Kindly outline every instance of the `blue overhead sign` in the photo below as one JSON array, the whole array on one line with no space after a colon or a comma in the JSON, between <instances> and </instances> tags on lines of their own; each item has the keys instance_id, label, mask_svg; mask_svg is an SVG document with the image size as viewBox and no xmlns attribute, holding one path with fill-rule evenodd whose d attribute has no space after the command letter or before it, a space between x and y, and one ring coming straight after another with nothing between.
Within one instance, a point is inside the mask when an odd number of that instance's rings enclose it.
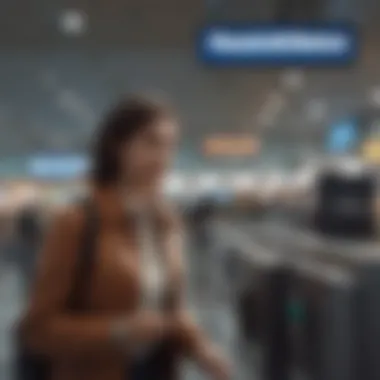
<instances>
[{"instance_id":1,"label":"blue overhead sign","mask_svg":"<svg viewBox=\"0 0 380 380\"><path fill-rule=\"evenodd\" d=\"M327 139L327 151L331 153L347 153L351 151L357 147L359 140L358 126L355 120L348 119L332 125L329 131Z\"/></svg>"},{"instance_id":2,"label":"blue overhead sign","mask_svg":"<svg viewBox=\"0 0 380 380\"><path fill-rule=\"evenodd\" d=\"M60 180L76 178L84 174L88 168L89 164L87 157L80 155L64 155L58 154L59 155L52 154L54 155L39 155L30 158L27 163L27 168L28 174L34 177L43 179Z\"/></svg>"},{"instance_id":3,"label":"blue overhead sign","mask_svg":"<svg viewBox=\"0 0 380 380\"><path fill-rule=\"evenodd\" d=\"M358 42L357 35L354 29L348 26L336 25L297 25L287 24L281 25L263 24L249 26L243 25L222 25L208 26L201 31L198 42L198 54L201 61L214 66L290 66L339 65L351 63L356 59L358 51Z\"/></svg>"}]
</instances>

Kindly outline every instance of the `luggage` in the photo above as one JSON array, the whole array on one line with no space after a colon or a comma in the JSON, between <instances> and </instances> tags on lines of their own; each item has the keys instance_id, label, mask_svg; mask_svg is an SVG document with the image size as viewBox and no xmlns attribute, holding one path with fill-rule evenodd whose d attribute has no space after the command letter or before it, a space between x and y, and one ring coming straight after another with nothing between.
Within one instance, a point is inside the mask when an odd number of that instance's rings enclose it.
<instances>
[{"instance_id":1,"label":"luggage","mask_svg":"<svg viewBox=\"0 0 380 380\"><path fill-rule=\"evenodd\" d=\"M326 172L321 174L317 181L316 189L317 199L314 220L316 230L330 236L339 236L346 239L361 238L370 238L374 236L376 229L376 221L374 215L374 210L377 188L376 179L371 174L361 173L351 175L336 171L338 172Z\"/></svg>"}]
</instances>

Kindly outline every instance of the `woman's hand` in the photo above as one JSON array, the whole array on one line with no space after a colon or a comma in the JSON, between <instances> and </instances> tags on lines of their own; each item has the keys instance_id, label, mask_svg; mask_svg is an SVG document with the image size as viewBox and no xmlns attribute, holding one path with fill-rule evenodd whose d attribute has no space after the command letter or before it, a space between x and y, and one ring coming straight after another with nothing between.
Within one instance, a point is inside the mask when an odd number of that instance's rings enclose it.
<instances>
[{"instance_id":1,"label":"woman's hand","mask_svg":"<svg viewBox=\"0 0 380 380\"><path fill-rule=\"evenodd\" d=\"M200 365L213 380L231 380L231 368L230 364L219 349L210 343L208 343L206 347L203 348L199 354L198 360Z\"/></svg>"},{"instance_id":2,"label":"woman's hand","mask_svg":"<svg viewBox=\"0 0 380 380\"><path fill-rule=\"evenodd\" d=\"M151 311L141 311L132 317L127 319L127 323L130 330L130 335L133 341L144 343L147 343L157 341L170 332L171 326L171 321L164 314Z\"/></svg>"},{"instance_id":3,"label":"woman's hand","mask_svg":"<svg viewBox=\"0 0 380 380\"><path fill-rule=\"evenodd\" d=\"M205 338L205 337L199 330L187 313L178 313L172 320L171 328L175 335L190 358L194 360L206 373L210 375L213 380L231 380L231 367L227 360L219 349Z\"/></svg>"}]
</instances>

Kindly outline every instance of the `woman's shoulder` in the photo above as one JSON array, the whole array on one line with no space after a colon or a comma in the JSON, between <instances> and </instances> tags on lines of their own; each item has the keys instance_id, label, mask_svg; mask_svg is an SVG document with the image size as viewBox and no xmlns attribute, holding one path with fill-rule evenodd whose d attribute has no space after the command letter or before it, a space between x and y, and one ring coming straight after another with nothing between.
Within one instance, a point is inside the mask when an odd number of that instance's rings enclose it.
<instances>
[{"instance_id":1,"label":"woman's shoulder","mask_svg":"<svg viewBox=\"0 0 380 380\"><path fill-rule=\"evenodd\" d=\"M84 207L79 204L68 204L54 209L51 215L50 224L53 229L68 232L71 234L75 234L80 232L84 224L85 218L85 214Z\"/></svg>"},{"instance_id":2,"label":"woman's shoulder","mask_svg":"<svg viewBox=\"0 0 380 380\"><path fill-rule=\"evenodd\" d=\"M44 278L47 273L53 273L58 279L61 274L70 272L76 266L78 248L82 240L83 232L84 213L80 207L76 205L67 205L51 210L50 216L47 221L45 237L40 256L40 270Z\"/></svg>"}]
</instances>

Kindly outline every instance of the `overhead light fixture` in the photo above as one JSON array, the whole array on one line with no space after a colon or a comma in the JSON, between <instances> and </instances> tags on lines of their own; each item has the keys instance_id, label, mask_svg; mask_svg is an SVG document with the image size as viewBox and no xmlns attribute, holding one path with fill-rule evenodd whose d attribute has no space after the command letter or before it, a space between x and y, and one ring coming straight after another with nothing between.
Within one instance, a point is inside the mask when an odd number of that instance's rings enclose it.
<instances>
[{"instance_id":1,"label":"overhead light fixture","mask_svg":"<svg viewBox=\"0 0 380 380\"><path fill-rule=\"evenodd\" d=\"M185 181L183 177L175 173L171 173L166 179L164 183L164 190L170 195L175 195L180 193L184 191L185 189Z\"/></svg>"},{"instance_id":2,"label":"overhead light fixture","mask_svg":"<svg viewBox=\"0 0 380 380\"><path fill-rule=\"evenodd\" d=\"M82 35L87 32L88 28L88 16L84 11L76 9L68 9L61 12L59 16L58 23L59 30L65 35L70 36L78 36Z\"/></svg>"},{"instance_id":3,"label":"overhead light fixture","mask_svg":"<svg viewBox=\"0 0 380 380\"><path fill-rule=\"evenodd\" d=\"M375 107L378 108L380 108L380 87L375 87L370 90L369 99L370 104Z\"/></svg>"},{"instance_id":4,"label":"overhead light fixture","mask_svg":"<svg viewBox=\"0 0 380 380\"><path fill-rule=\"evenodd\" d=\"M280 92L274 92L270 93L268 97L262 106L258 114L257 119L258 125L265 127L270 127L274 125L279 115L285 107L285 99Z\"/></svg>"},{"instance_id":5,"label":"overhead light fixture","mask_svg":"<svg viewBox=\"0 0 380 380\"><path fill-rule=\"evenodd\" d=\"M196 180L198 189L202 191L206 191L213 190L219 187L220 182L220 178L218 174L213 172L208 172L210 173L203 173L198 176L197 176Z\"/></svg>"},{"instance_id":6,"label":"overhead light fixture","mask_svg":"<svg viewBox=\"0 0 380 380\"><path fill-rule=\"evenodd\" d=\"M240 172L242 173L237 173L231 178L231 182L233 185L234 189L241 191L251 190L255 187L256 181L253 173L248 173Z\"/></svg>"},{"instance_id":7,"label":"overhead light fixture","mask_svg":"<svg viewBox=\"0 0 380 380\"><path fill-rule=\"evenodd\" d=\"M304 87L305 77L304 73L300 70L288 70L290 71L285 71L285 72L281 77L281 81L284 87L288 90L299 90L303 88Z\"/></svg>"}]
</instances>

